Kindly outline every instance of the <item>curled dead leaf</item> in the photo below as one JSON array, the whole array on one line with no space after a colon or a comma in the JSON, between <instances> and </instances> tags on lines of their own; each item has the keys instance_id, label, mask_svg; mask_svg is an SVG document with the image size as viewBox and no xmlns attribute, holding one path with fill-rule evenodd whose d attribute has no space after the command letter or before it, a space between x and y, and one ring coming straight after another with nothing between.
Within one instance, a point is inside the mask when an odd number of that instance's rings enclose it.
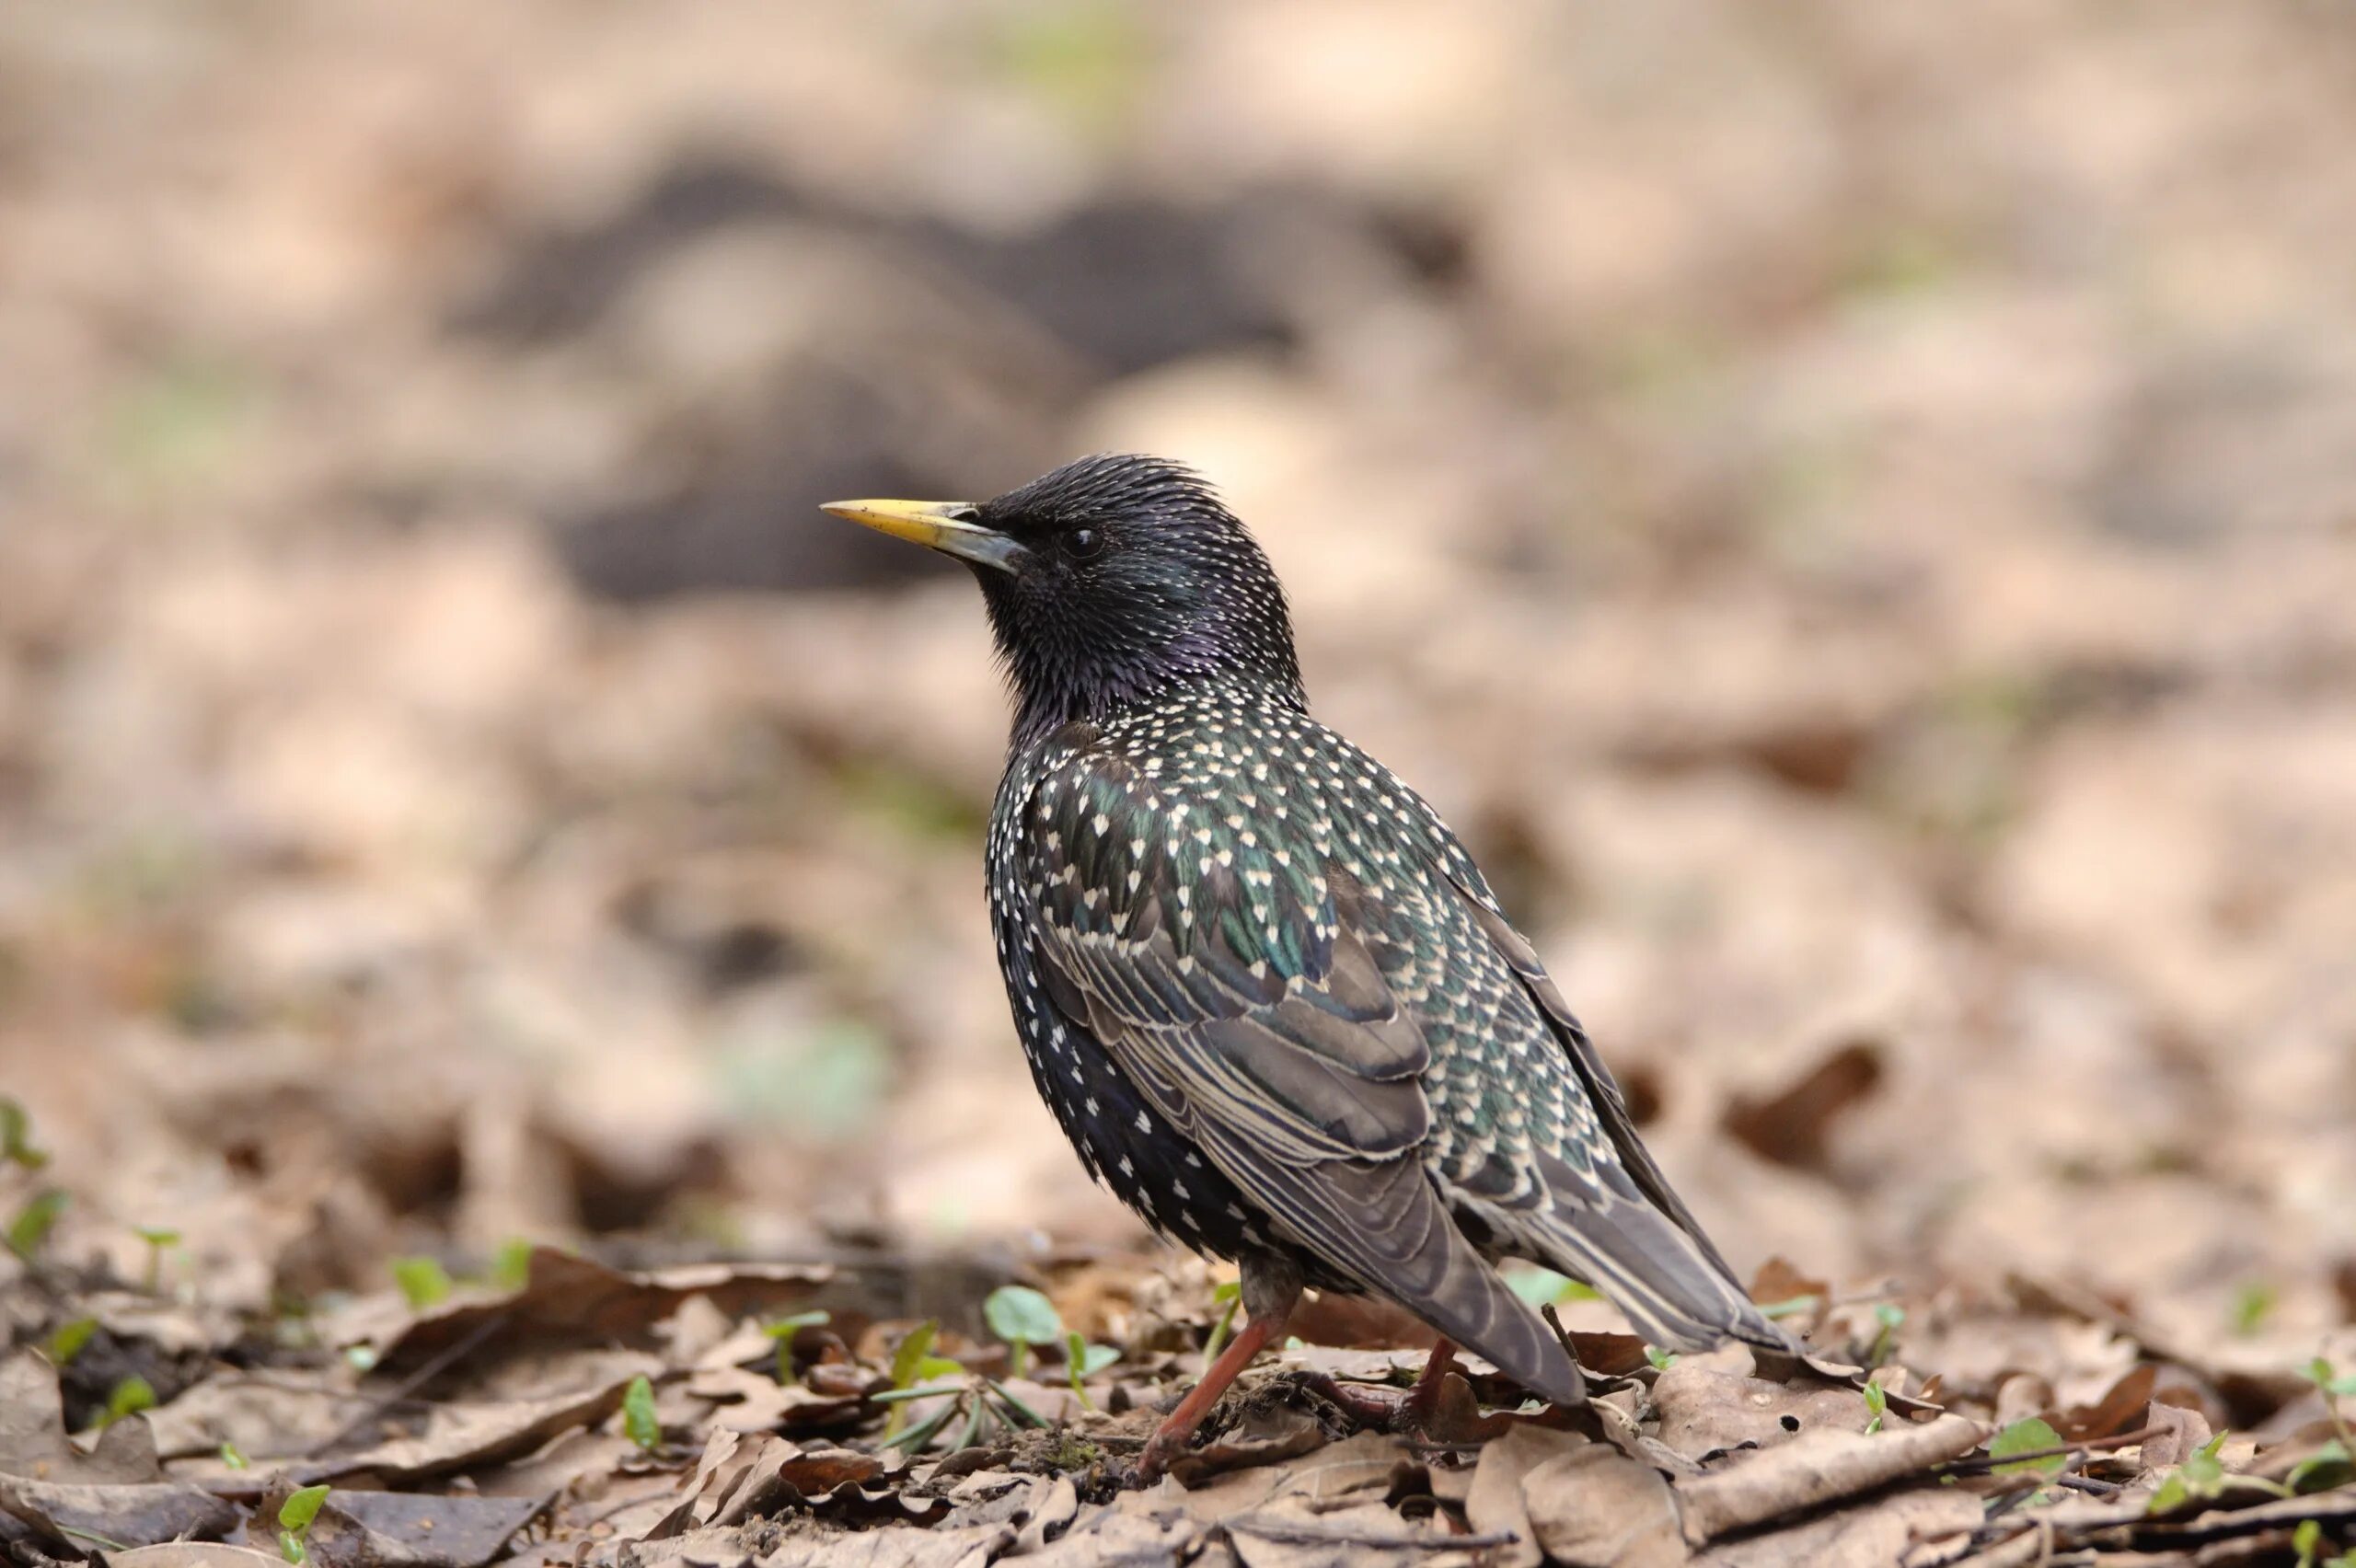
<instances>
[{"instance_id":1,"label":"curled dead leaf","mask_svg":"<svg viewBox=\"0 0 2356 1568\"><path fill-rule=\"evenodd\" d=\"M1982 1426L1951 1413L1923 1425L1904 1424L1872 1435L1819 1428L1704 1476L1681 1480L1677 1484L1687 1539L1699 1546L1732 1530L1748 1528L1869 1491L1972 1451L1985 1437Z\"/></svg>"}]
</instances>

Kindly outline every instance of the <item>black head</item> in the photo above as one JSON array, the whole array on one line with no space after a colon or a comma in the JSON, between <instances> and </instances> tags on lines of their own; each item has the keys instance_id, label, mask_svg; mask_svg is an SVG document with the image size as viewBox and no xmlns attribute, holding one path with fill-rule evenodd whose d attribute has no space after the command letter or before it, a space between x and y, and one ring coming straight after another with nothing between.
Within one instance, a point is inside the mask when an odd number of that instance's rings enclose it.
<instances>
[{"instance_id":1,"label":"black head","mask_svg":"<svg viewBox=\"0 0 2356 1568\"><path fill-rule=\"evenodd\" d=\"M834 503L826 510L965 559L981 582L997 641L1018 692L1017 734L1033 735L1073 719L1092 719L1162 697L1189 683L1223 678L1253 682L1289 704L1299 706L1299 678L1284 594L1265 557L1244 527L1198 477L1179 465L1149 457L1107 454L1078 460L990 501L977 503L876 501Z\"/></svg>"}]
</instances>

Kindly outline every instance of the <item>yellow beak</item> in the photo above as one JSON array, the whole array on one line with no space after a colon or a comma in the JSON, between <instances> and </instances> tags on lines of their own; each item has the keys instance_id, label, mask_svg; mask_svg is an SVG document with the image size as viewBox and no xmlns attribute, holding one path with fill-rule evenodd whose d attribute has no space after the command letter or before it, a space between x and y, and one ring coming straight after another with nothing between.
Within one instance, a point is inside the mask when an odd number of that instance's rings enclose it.
<instances>
[{"instance_id":1,"label":"yellow beak","mask_svg":"<svg viewBox=\"0 0 2356 1568\"><path fill-rule=\"evenodd\" d=\"M1028 552L1011 537L971 521L974 506L962 502L931 502L899 500L860 500L826 503L821 510L894 536L975 563L1011 572Z\"/></svg>"}]
</instances>

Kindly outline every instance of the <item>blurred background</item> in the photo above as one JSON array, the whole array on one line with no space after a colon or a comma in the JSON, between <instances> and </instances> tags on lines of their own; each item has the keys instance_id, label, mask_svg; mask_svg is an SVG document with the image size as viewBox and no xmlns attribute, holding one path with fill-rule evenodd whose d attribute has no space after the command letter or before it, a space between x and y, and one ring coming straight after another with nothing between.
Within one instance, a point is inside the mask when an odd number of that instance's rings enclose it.
<instances>
[{"instance_id":1,"label":"blurred background","mask_svg":"<svg viewBox=\"0 0 2356 1568\"><path fill-rule=\"evenodd\" d=\"M1083 1176L1027 1084L984 930L978 852L1005 718L977 599L962 576L813 511L839 495L986 496L1087 450L1145 449L1199 466L1258 530L1291 589L1319 713L1393 765L1460 825L1639 1101L1653 1145L1742 1269L1779 1252L1815 1274L1985 1287L2016 1273L2103 1290L2177 1332L2304 1343L2356 1313L2356 20L2325 0L2193 6L1738 5L1729 0L1261 0L823 5L110 0L0 7L0 1088L30 1109L69 1255L144 1256L131 1227L170 1227L219 1300L381 1283L392 1252L480 1257L514 1235L787 1256L862 1239L913 1249L1126 1246L1142 1233Z\"/></svg>"}]
</instances>

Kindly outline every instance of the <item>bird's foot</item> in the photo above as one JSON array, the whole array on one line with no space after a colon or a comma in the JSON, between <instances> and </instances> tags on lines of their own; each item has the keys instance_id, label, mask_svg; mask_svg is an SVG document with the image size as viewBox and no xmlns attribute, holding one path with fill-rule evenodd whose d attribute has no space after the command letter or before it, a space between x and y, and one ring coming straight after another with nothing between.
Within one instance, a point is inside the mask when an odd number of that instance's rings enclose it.
<instances>
[{"instance_id":1,"label":"bird's foot","mask_svg":"<svg viewBox=\"0 0 2356 1568\"><path fill-rule=\"evenodd\" d=\"M1361 1425L1443 1446L1477 1444L1503 1435L1518 1419L1511 1412L1484 1412L1466 1378L1451 1371L1422 1379L1408 1390L1341 1381L1322 1373L1306 1372L1296 1375L1296 1386L1330 1402Z\"/></svg>"}]
</instances>

